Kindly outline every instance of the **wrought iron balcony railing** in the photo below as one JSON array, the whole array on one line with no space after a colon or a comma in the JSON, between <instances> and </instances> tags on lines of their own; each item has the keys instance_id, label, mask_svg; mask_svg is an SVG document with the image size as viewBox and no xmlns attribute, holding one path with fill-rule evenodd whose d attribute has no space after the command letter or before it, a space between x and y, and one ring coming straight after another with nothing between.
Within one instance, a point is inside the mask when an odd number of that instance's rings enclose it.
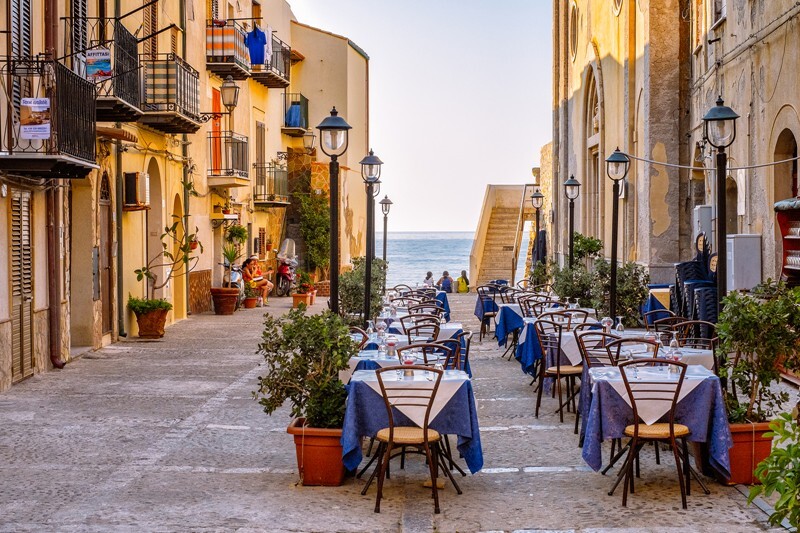
<instances>
[{"instance_id":1,"label":"wrought iron balcony railing","mask_svg":"<svg viewBox=\"0 0 800 533\"><path fill-rule=\"evenodd\" d=\"M200 127L199 90L199 73L180 57L172 53L168 54L159 54L154 57L140 56L140 62L143 68L143 86L142 109L145 113L139 121L166 133L195 133Z\"/></svg>"},{"instance_id":2,"label":"wrought iron balcony railing","mask_svg":"<svg viewBox=\"0 0 800 533\"><path fill-rule=\"evenodd\" d=\"M284 93L284 123L282 129L282 133L292 136L303 136L308 127L308 99L300 93Z\"/></svg>"},{"instance_id":3,"label":"wrought iron balcony railing","mask_svg":"<svg viewBox=\"0 0 800 533\"><path fill-rule=\"evenodd\" d=\"M288 184L288 172L286 168L270 163L257 163L254 165L255 175L255 184L253 194L254 203L259 204L289 205Z\"/></svg>"},{"instance_id":4,"label":"wrought iron balcony railing","mask_svg":"<svg viewBox=\"0 0 800 533\"><path fill-rule=\"evenodd\" d=\"M248 140L246 136L229 131L210 131L208 135L208 159L209 163L208 174L209 178L223 177L228 178L248 179L249 155Z\"/></svg>"},{"instance_id":5,"label":"wrought iron balcony railing","mask_svg":"<svg viewBox=\"0 0 800 533\"><path fill-rule=\"evenodd\" d=\"M220 21L216 20L207 20L206 31L206 57L207 69L219 75L224 79L228 74L238 81L250 77L250 61L248 49L245 43L246 33L241 25L235 20Z\"/></svg>"},{"instance_id":6,"label":"wrought iron balcony railing","mask_svg":"<svg viewBox=\"0 0 800 533\"><path fill-rule=\"evenodd\" d=\"M260 65L251 65L252 78L268 88L286 88L290 83L291 48L281 40L273 35L271 41L271 53L268 54L267 63Z\"/></svg>"},{"instance_id":7,"label":"wrought iron balcony railing","mask_svg":"<svg viewBox=\"0 0 800 533\"><path fill-rule=\"evenodd\" d=\"M59 62L41 56L33 58L5 58L0 61L0 76L7 84L8 90L0 94L0 105L2 120L0 127L0 170L23 175L58 178L81 178L97 167L95 159L95 108L96 90L94 85Z\"/></svg>"},{"instance_id":8,"label":"wrought iron balcony railing","mask_svg":"<svg viewBox=\"0 0 800 533\"><path fill-rule=\"evenodd\" d=\"M81 18L64 17L64 24L65 53L68 65L77 73L95 84L98 92L97 121L122 122L136 121L141 115L141 94L140 69L137 38L118 20L99 18Z\"/></svg>"}]
</instances>

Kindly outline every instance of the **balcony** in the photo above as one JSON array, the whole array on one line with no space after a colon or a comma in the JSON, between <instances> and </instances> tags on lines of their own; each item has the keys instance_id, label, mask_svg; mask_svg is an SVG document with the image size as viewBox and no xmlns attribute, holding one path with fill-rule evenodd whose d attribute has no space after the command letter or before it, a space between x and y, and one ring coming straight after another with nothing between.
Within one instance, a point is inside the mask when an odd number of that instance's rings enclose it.
<instances>
[{"instance_id":1,"label":"balcony","mask_svg":"<svg viewBox=\"0 0 800 533\"><path fill-rule=\"evenodd\" d=\"M73 27L73 18L64 18L65 26L65 50L73 71L94 83L97 89L96 120L102 122L136 122L142 114L140 107L141 91L139 68L138 41L121 22L100 18L81 18L86 27ZM84 42L75 42L81 38Z\"/></svg>"},{"instance_id":2,"label":"balcony","mask_svg":"<svg viewBox=\"0 0 800 533\"><path fill-rule=\"evenodd\" d=\"M0 63L0 78L6 82L7 90L0 95L0 114L3 118L0 127L0 170L16 175L35 178L80 179L98 167L95 154L96 140L95 104L96 92L94 85L62 64L39 56L35 58L12 58Z\"/></svg>"},{"instance_id":3,"label":"balcony","mask_svg":"<svg viewBox=\"0 0 800 533\"><path fill-rule=\"evenodd\" d=\"M284 123L281 129L282 134L294 137L301 137L306 133L308 126L308 99L300 93L284 93Z\"/></svg>"},{"instance_id":4,"label":"balcony","mask_svg":"<svg viewBox=\"0 0 800 533\"><path fill-rule=\"evenodd\" d=\"M289 205L288 185L288 170L284 167L280 167L272 163L258 163L254 165L255 173L255 184L253 194L253 200L255 205L278 206L285 206Z\"/></svg>"},{"instance_id":5,"label":"balcony","mask_svg":"<svg viewBox=\"0 0 800 533\"><path fill-rule=\"evenodd\" d=\"M208 20L206 28L206 68L224 79L229 75L236 80L243 80L250 77L250 68L249 53L245 44L246 33L238 22L231 20L226 21Z\"/></svg>"},{"instance_id":6,"label":"balcony","mask_svg":"<svg viewBox=\"0 0 800 533\"><path fill-rule=\"evenodd\" d=\"M207 180L209 187L226 188L244 187L250 184L248 173L248 160L249 150L247 137L230 131L211 131L208 135L208 143L209 165Z\"/></svg>"},{"instance_id":7,"label":"balcony","mask_svg":"<svg viewBox=\"0 0 800 533\"><path fill-rule=\"evenodd\" d=\"M291 48L282 41L273 35L271 42L271 52L268 57L269 62L262 65L251 65L251 75L254 80L269 88L285 88L289 86L290 80Z\"/></svg>"},{"instance_id":8,"label":"balcony","mask_svg":"<svg viewBox=\"0 0 800 533\"><path fill-rule=\"evenodd\" d=\"M199 73L181 58L173 54L159 54L154 57L141 56L140 60L143 70L143 91L141 107L144 113L138 122L165 133L194 133L200 128L199 93Z\"/></svg>"}]
</instances>

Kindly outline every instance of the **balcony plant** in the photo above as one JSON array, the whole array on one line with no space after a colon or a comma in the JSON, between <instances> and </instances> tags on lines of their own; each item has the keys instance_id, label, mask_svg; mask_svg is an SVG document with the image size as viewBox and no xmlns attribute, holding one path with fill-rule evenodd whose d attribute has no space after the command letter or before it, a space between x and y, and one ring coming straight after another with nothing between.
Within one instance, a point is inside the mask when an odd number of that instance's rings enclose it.
<instances>
[{"instance_id":1,"label":"balcony plant","mask_svg":"<svg viewBox=\"0 0 800 533\"><path fill-rule=\"evenodd\" d=\"M294 436L299 472L303 485L340 485L345 474L342 461L341 432L345 412L346 390L339 378L339 372L348 368L350 358L357 354L357 347L350 337L348 328L339 316L327 311L320 314L308 315L304 306L281 317L265 316L262 338L257 353L263 358L265 371L258 379L258 388L252 395L270 416L288 401L291 406L290 415L294 418L286 431Z\"/></svg>"},{"instance_id":2,"label":"balcony plant","mask_svg":"<svg viewBox=\"0 0 800 533\"><path fill-rule=\"evenodd\" d=\"M243 243L247 241L248 236L247 229L239 224L234 224L226 229L222 250L222 255L224 259L225 269L223 280L231 280L232 268L235 263L242 255L241 249ZM226 285L230 285L230 281L223 281L223 287L212 287L211 292L214 305L215 314L222 315L230 315L234 313L238 305L240 292L239 287Z\"/></svg>"},{"instance_id":3,"label":"balcony plant","mask_svg":"<svg viewBox=\"0 0 800 533\"><path fill-rule=\"evenodd\" d=\"M731 462L731 483L756 483L752 465L760 463L770 452L771 444L768 422L774 418L789 397L787 392L775 389L783 370L793 371L800 367L800 288L788 288L784 283L768 280L748 294L730 293L724 300L724 308L718 323L720 343L717 356L728 359L720 366L720 376L728 378L725 399L734 445L730 452Z\"/></svg>"},{"instance_id":4,"label":"balcony plant","mask_svg":"<svg viewBox=\"0 0 800 533\"><path fill-rule=\"evenodd\" d=\"M315 290L308 272L301 270L297 270L297 284L295 292L293 294L293 307L296 308L301 304L305 304L307 306L312 304L312 299L315 294Z\"/></svg>"},{"instance_id":5,"label":"balcony plant","mask_svg":"<svg viewBox=\"0 0 800 533\"><path fill-rule=\"evenodd\" d=\"M173 214L174 221L172 225L165 227L160 239L162 247L147 263L134 271L138 281L147 280L146 298L129 297L127 307L137 317L138 335L142 338L162 338L168 312L172 309L172 305L167 299L155 298L155 292L163 288L171 280L188 274L196 266L199 256L195 252L199 246L199 253L203 253L203 247L196 234L185 231L184 219ZM190 184L189 192L194 191Z\"/></svg>"}]
</instances>

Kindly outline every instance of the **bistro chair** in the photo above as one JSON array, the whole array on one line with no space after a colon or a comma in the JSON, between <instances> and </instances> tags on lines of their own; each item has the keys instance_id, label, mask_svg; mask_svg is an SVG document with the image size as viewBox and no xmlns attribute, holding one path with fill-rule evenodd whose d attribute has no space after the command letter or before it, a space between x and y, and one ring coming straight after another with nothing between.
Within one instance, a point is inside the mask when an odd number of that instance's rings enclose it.
<instances>
[{"instance_id":1,"label":"bistro chair","mask_svg":"<svg viewBox=\"0 0 800 533\"><path fill-rule=\"evenodd\" d=\"M423 324L433 324L440 325L440 318L433 314L410 314L400 318L399 321L404 332L410 327Z\"/></svg>"},{"instance_id":2,"label":"bistro chair","mask_svg":"<svg viewBox=\"0 0 800 533\"><path fill-rule=\"evenodd\" d=\"M660 345L657 341L643 338L629 337L614 340L606 344L606 348L609 357L613 357L618 363L622 360L629 359L634 359L634 354L641 355L646 353L648 358L657 358ZM640 357L638 361L642 362L644 358Z\"/></svg>"},{"instance_id":3,"label":"bistro chair","mask_svg":"<svg viewBox=\"0 0 800 533\"><path fill-rule=\"evenodd\" d=\"M408 338L408 344L410 345L415 343L415 338L422 337L429 340L427 342L432 342L436 340L439 334L440 328L438 323L423 323L417 325L411 326L405 329L406 334Z\"/></svg>"},{"instance_id":4,"label":"bistro chair","mask_svg":"<svg viewBox=\"0 0 800 533\"><path fill-rule=\"evenodd\" d=\"M502 303L509 304L517 303L517 297L524 292L509 286L503 286L499 288L500 299Z\"/></svg>"},{"instance_id":5,"label":"bistro chair","mask_svg":"<svg viewBox=\"0 0 800 533\"><path fill-rule=\"evenodd\" d=\"M409 295L421 298L435 298L438 291L434 288L417 288L419 289L414 289L410 291Z\"/></svg>"},{"instance_id":6,"label":"bistro chair","mask_svg":"<svg viewBox=\"0 0 800 533\"><path fill-rule=\"evenodd\" d=\"M678 330L680 325L688 319L680 316L669 316L669 317L658 319L653 322L653 330L657 333L671 333Z\"/></svg>"},{"instance_id":7,"label":"bistro chair","mask_svg":"<svg viewBox=\"0 0 800 533\"><path fill-rule=\"evenodd\" d=\"M534 318L538 315L535 314L535 306L538 302L535 296L528 296L530 297L519 298L519 304L524 318Z\"/></svg>"},{"instance_id":8,"label":"bistro chair","mask_svg":"<svg viewBox=\"0 0 800 533\"><path fill-rule=\"evenodd\" d=\"M432 495L434 502L434 511L437 515L440 511L437 485L438 469L442 461L440 444L441 436L437 431L429 428L430 411L442 378L443 371L419 365L404 365L400 367L388 367L375 370L387 412L389 426L380 430L376 435L379 445L376 455L381 460L364 488L363 495L377 474L377 491L375 512L379 514L384 481L387 476L392 452L396 448L415 447L426 456L430 474ZM396 425L393 407L425 408L423 427ZM433 373L432 387L428 381L410 385L396 379L384 379L384 373L391 372L387 376L395 377L395 371L399 369ZM456 485L447 468L442 468Z\"/></svg>"},{"instance_id":9,"label":"bistro chair","mask_svg":"<svg viewBox=\"0 0 800 533\"><path fill-rule=\"evenodd\" d=\"M432 367L440 362L444 368L447 360L453 357L453 348L435 341L428 342L417 342L397 349L398 359L402 365L402 354L407 351L413 352L415 350L419 350L422 356L422 361L414 364Z\"/></svg>"},{"instance_id":10,"label":"bistro chair","mask_svg":"<svg viewBox=\"0 0 800 533\"><path fill-rule=\"evenodd\" d=\"M612 366L617 366L618 361L614 352L607 350L607 345L621 338L611 333L606 333L601 330L574 331L584 365L588 368Z\"/></svg>"},{"instance_id":11,"label":"bistro chair","mask_svg":"<svg viewBox=\"0 0 800 533\"><path fill-rule=\"evenodd\" d=\"M483 335L491 332L491 325L497 314L497 309L494 297L493 288L487 285L477 287L476 291L481 304L483 313L481 321L481 325L478 339L482 341Z\"/></svg>"},{"instance_id":12,"label":"bistro chair","mask_svg":"<svg viewBox=\"0 0 800 533\"><path fill-rule=\"evenodd\" d=\"M624 476L624 485L622 505L626 507L628 492L634 493L634 462L644 444L648 442L668 442L674 455L681 494L682 509L687 509L686 495L690 494L690 479L691 475L689 467L687 438L690 434L690 429L686 426L675 422L675 409L686 372L687 364L661 359L646 360L622 362L618 365L633 412L634 423L625 427L624 434L631 439L627 457L620 476ZM629 380L628 374L630 366L638 363L667 365L668 368L676 367L679 374L677 381L671 374L665 372L666 379L658 381ZM669 410L666 416L667 422L648 425L640 420L638 409L640 402L669 403ZM609 495L613 494L616 484ZM680 439L680 450L678 443Z\"/></svg>"},{"instance_id":13,"label":"bistro chair","mask_svg":"<svg viewBox=\"0 0 800 533\"><path fill-rule=\"evenodd\" d=\"M643 314L643 320L647 331L651 331L655 330L654 326L654 322L660 319L674 317L677 315L670 310L666 309L658 309L656 310L649 311Z\"/></svg>"},{"instance_id":14,"label":"bistro chair","mask_svg":"<svg viewBox=\"0 0 800 533\"><path fill-rule=\"evenodd\" d=\"M439 306L429 302L425 303L419 303L408 307L409 314L430 314L438 316L442 316L444 313L444 309Z\"/></svg>"},{"instance_id":15,"label":"bistro chair","mask_svg":"<svg viewBox=\"0 0 800 533\"><path fill-rule=\"evenodd\" d=\"M575 406L574 398L575 394L575 378L582 374L582 366L575 366L561 363L561 340L563 332L567 329L565 324L544 319L539 319L535 324L542 355L540 362L539 381L535 411L535 417L538 418L545 378L551 378L555 380L554 387L557 392L559 405L557 410L562 424L564 420L564 408L569 409L570 402ZM567 402L563 401L562 378L566 381Z\"/></svg>"},{"instance_id":16,"label":"bistro chair","mask_svg":"<svg viewBox=\"0 0 800 533\"><path fill-rule=\"evenodd\" d=\"M399 294L404 294L411 291L412 289L409 285L405 284L398 284L391 289Z\"/></svg>"},{"instance_id":17,"label":"bistro chair","mask_svg":"<svg viewBox=\"0 0 800 533\"><path fill-rule=\"evenodd\" d=\"M349 330L351 337L358 345L359 350L365 346L368 341L369 337L367 333L362 329L355 326L350 326Z\"/></svg>"},{"instance_id":18,"label":"bistro chair","mask_svg":"<svg viewBox=\"0 0 800 533\"><path fill-rule=\"evenodd\" d=\"M538 317L539 320L545 320L549 321L556 322L562 325L566 330L571 331L572 314L565 310L560 311L552 311L541 313Z\"/></svg>"},{"instance_id":19,"label":"bistro chair","mask_svg":"<svg viewBox=\"0 0 800 533\"><path fill-rule=\"evenodd\" d=\"M541 300L533 305L533 311L536 317L544 313L546 309L558 308L562 308L565 306L557 300L551 299L545 299Z\"/></svg>"},{"instance_id":20,"label":"bistro chair","mask_svg":"<svg viewBox=\"0 0 800 533\"><path fill-rule=\"evenodd\" d=\"M416 298L406 296L404 297L400 297L392 299L391 303L397 306L407 308L419 304L421 300Z\"/></svg>"},{"instance_id":21,"label":"bistro chair","mask_svg":"<svg viewBox=\"0 0 800 533\"><path fill-rule=\"evenodd\" d=\"M713 341L717 339L716 324L707 321L699 320L687 320L677 325L678 339L681 345L692 348L711 349L713 346Z\"/></svg>"}]
</instances>

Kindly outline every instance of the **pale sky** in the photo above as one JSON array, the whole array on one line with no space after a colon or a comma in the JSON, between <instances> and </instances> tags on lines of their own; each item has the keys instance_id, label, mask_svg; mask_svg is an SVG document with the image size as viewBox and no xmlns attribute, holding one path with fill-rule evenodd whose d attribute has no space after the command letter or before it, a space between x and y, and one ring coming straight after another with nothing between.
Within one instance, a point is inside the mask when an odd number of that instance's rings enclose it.
<instances>
[{"instance_id":1,"label":"pale sky","mask_svg":"<svg viewBox=\"0 0 800 533\"><path fill-rule=\"evenodd\" d=\"M552 138L551 114L552 74L552 0L288 0L298 21L349 37L370 55L370 142L376 154L383 160L381 199L385 193L394 202L389 217L389 231L475 231L487 184L531 183L531 167L539 165L540 148Z\"/></svg>"}]
</instances>

